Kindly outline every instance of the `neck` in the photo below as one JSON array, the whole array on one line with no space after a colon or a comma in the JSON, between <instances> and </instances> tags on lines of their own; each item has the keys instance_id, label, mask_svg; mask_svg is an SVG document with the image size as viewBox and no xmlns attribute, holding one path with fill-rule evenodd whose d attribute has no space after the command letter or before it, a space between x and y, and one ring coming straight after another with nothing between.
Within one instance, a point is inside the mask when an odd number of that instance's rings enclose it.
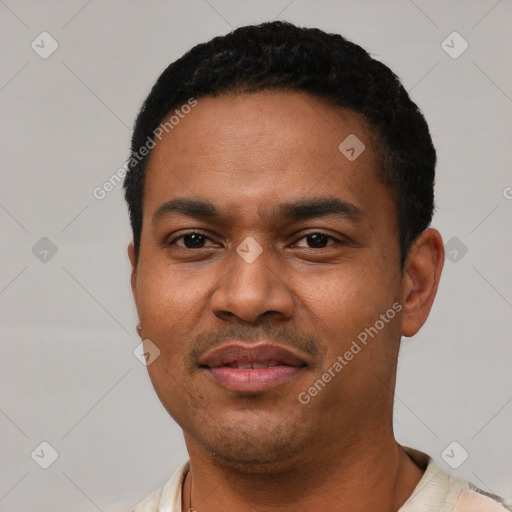
<instances>
[{"instance_id":1,"label":"neck","mask_svg":"<svg viewBox=\"0 0 512 512\"><path fill-rule=\"evenodd\" d=\"M364 442L337 451L333 445L327 446L321 458L317 453L308 460L304 457L287 465L288 470L262 473L244 472L206 454L187 438L187 445L190 457L190 470L185 481L182 506L186 511L192 508L198 512L240 512L249 509L255 512L281 512L293 509L313 510L321 508L328 510L349 509L354 512L360 512L372 509L388 512L396 512L409 497L423 475L424 470L418 467L391 436L386 441L366 438Z\"/></svg>"}]
</instances>

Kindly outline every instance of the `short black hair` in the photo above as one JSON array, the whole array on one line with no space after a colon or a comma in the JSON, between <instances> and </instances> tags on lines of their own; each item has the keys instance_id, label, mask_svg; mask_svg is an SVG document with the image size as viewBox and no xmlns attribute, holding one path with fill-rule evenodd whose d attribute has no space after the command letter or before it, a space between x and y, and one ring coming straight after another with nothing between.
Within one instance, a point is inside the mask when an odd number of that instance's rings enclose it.
<instances>
[{"instance_id":1,"label":"short black hair","mask_svg":"<svg viewBox=\"0 0 512 512\"><path fill-rule=\"evenodd\" d=\"M340 35L327 33L317 28L298 27L284 20L241 27L227 34L197 45L167 67L157 80L143 104L135 122L131 145L131 156L124 182L125 198L128 204L136 258L138 260L142 227L142 210L146 169L149 153L141 157L139 150L155 139L155 131L172 109L183 105L192 98L221 95L236 91L253 92L273 89L306 92L333 105L353 110L363 116L379 142L378 147L382 165L378 172L380 180L387 185L394 199L396 206L400 253L400 268L402 269L410 246L417 236L430 225L434 210L434 185L436 154L426 121L416 104L412 102L397 76L384 64L372 58L363 48Z\"/></svg>"}]
</instances>

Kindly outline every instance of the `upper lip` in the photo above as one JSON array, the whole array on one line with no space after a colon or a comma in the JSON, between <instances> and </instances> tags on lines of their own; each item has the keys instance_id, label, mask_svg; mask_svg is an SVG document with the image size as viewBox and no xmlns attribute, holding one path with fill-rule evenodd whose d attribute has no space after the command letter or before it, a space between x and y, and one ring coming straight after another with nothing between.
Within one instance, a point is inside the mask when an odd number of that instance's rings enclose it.
<instances>
[{"instance_id":1,"label":"upper lip","mask_svg":"<svg viewBox=\"0 0 512 512\"><path fill-rule=\"evenodd\" d=\"M224 366L233 366L240 365L249 366L253 363L263 363L274 364L278 363L290 366L305 366L306 362L291 349L268 343L261 343L248 345L241 342L232 342L206 352L200 359L200 365L212 368Z\"/></svg>"}]
</instances>

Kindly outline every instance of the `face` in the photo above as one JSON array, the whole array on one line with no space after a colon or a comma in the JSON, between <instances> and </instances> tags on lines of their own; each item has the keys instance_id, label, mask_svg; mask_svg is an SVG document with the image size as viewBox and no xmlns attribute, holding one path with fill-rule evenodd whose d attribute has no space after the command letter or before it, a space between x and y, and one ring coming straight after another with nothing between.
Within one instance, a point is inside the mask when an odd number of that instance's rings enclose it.
<instances>
[{"instance_id":1,"label":"face","mask_svg":"<svg viewBox=\"0 0 512 512\"><path fill-rule=\"evenodd\" d=\"M131 244L129 252L133 267L132 286L144 338L156 345L161 353L148 367L152 383L164 407L183 429L189 451L213 454L227 462L261 468L324 454L338 442L347 444L377 428L391 429L392 403L399 340L404 330L404 294L414 287L401 272L395 206L389 190L378 179L379 160L367 125L357 113L333 107L304 93L267 91L202 99L153 149L148 166L144 196L141 247L137 266ZM344 154L337 146L353 133L366 147L359 156L348 148Z\"/></svg>"}]
</instances>

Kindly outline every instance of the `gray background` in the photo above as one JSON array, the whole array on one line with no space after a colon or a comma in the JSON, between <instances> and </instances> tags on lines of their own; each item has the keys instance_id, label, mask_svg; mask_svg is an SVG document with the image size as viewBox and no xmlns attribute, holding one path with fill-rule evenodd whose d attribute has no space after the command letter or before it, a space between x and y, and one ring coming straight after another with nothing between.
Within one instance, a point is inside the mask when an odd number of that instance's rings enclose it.
<instances>
[{"instance_id":1,"label":"gray background","mask_svg":"<svg viewBox=\"0 0 512 512\"><path fill-rule=\"evenodd\" d=\"M398 441L430 453L445 470L471 480L484 489L512 498L512 312L511 172L511 48L512 4L510 0L452 1L258 1L212 0L174 1L44 1L0 0L0 61L1 163L0 210L1 241L0 292L1 347L0 370L0 511L125 511L165 481L186 456L180 429L170 419L153 392L146 370L132 353L139 341L135 331L136 316L131 296L126 248L131 236L120 185L100 201L91 192L114 174L128 156L130 129L140 105L161 70L195 44L245 24L280 19L343 34L392 67L427 117L438 152L437 209L433 224L442 233L453 261L447 259L437 298L427 324L414 339L404 339L399 364L395 420ZM49 469L42 469L30 455L45 440L59 453ZM470 45L457 59L447 54L441 43L456 30ZM51 45L38 34L47 30L60 46L45 60L31 48L32 41L48 49ZM445 460L460 460L464 449L470 456L455 470ZM41 464L52 452L40 447L34 458ZM445 42L457 53L464 43L452 37Z\"/></svg>"}]
</instances>

